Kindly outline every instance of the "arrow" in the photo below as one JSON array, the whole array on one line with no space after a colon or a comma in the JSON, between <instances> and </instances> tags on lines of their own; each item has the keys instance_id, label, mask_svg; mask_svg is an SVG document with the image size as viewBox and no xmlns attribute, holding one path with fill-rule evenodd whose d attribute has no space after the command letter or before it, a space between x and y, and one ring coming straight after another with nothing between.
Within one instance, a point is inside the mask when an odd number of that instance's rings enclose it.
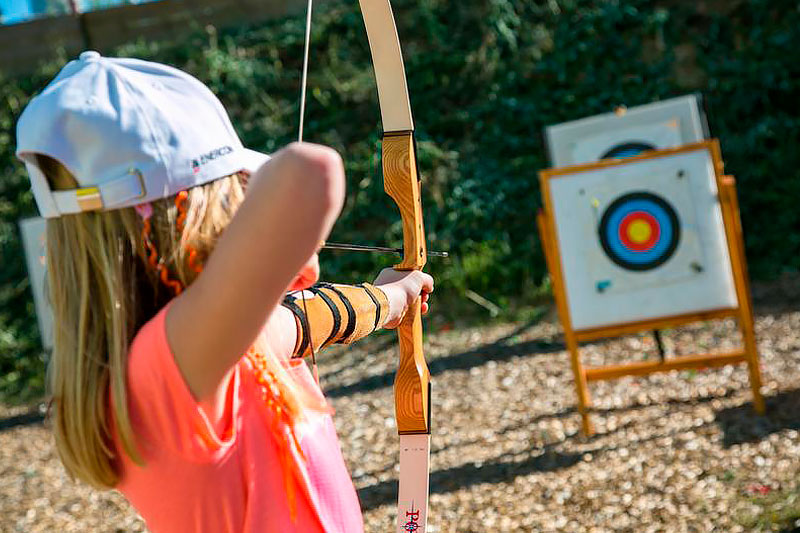
<instances>
[{"instance_id":1,"label":"arrow","mask_svg":"<svg viewBox=\"0 0 800 533\"><path fill-rule=\"evenodd\" d=\"M323 249L345 250L356 251L362 251L403 254L403 248L397 248L374 246L341 243L325 242L322 246ZM427 256L445 258L449 257L449 252L433 251L427 251Z\"/></svg>"}]
</instances>

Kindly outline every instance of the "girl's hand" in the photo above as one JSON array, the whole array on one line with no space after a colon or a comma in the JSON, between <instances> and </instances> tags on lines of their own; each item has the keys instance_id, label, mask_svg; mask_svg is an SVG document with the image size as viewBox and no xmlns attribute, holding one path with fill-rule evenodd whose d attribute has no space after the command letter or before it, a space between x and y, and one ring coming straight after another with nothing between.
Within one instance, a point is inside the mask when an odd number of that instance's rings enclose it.
<instances>
[{"instance_id":1,"label":"girl's hand","mask_svg":"<svg viewBox=\"0 0 800 533\"><path fill-rule=\"evenodd\" d=\"M421 311L423 315L427 313L429 309L428 301L429 295L434 289L434 282L432 276L420 271L399 271L388 268L382 270L373 283L385 293L389 301L389 315L384 327L388 329L396 328L400 323L409 307L416 299L421 297Z\"/></svg>"}]
</instances>

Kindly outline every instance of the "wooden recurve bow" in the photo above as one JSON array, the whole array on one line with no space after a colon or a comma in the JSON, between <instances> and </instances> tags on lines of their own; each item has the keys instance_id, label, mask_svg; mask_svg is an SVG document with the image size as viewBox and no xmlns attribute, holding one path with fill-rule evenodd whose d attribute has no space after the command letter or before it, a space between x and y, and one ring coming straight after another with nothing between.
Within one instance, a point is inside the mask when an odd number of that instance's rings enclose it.
<instances>
[{"instance_id":1,"label":"wooden recurve bow","mask_svg":"<svg viewBox=\"0 0 800 533\"><path fill-rule=\"evenodd\" d=\"M427 255L420 192L420 181L417 168L414 128L401 49L390 0L359 0L369 42L376 81L383 128L382 155L385 190L398 206L403 224L403 260L393 268L399 270L420 270L425 266ZM421 302L419 296L409 308L397 330L399 343L399 360L395 383L395 406L400 445L397 533L417 532L424 533L427 529L427 518L429 487L430 427L430 392L429 371L423 353ZM301 94L299 140L302 136L312 3L308 1Z\"/></svg>"},{"instance_id":2,"label":"wooden recurve bow","mask_svg":"<svg viewBox=\"0 0 800 533\"><path fill-rule=\"evenodd\" d=\"M403 260L394 267L399 270L422 270L427 258L413 122L402 55L390 0L359 0L369 40L376 80L383 127L382 160L385 190L398 206L403 224ZM429 373L423 352L421 301L418 297L409 308L397 331L399 343L399 361L394 390L397 425L400 438L400 469L397 528L398 533L413 532L424 533L427 528L427 514L429 487L430 427L430 407L431 403Z\"/></svg>"}]
</instances>

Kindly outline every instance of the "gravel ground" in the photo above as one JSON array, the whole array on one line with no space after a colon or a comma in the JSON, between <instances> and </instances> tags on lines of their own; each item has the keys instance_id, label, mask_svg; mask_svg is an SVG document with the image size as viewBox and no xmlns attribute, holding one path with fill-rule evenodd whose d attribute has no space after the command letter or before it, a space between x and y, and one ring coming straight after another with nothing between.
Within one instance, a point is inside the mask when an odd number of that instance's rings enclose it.
<instances>
[{"instance_id":1,"label":"gravel ground","mask_svg":"<svg viewBox=\"0 0 800 533\"><path fill-rule=\"evenodd\" d=\"M800 528L800 278L795 277L755 288L757 332L769 412L765 418L753 414L745 366L695 372L678 372L592 384L597 435L589 439L580 437L570 367L554 316L533 324L502 324L477 328L450 329L445 323L426 336L426 352L434 381L434 426L429 529L432 533L494 531L681 532L781 530ZM51 441L35 410L0 408L0 531L146 531L144 524L119 494L98 492L69 481L56 459ZM334 405L341 442L359 492L369 533L393 530L397 446L391 385L395 362L393 335L368 340L355 350L335 350L319 359L323 385ZM664 332L667 351L676 354L730 348L740 340L732 321L719 321ZM586 364L609 363L657 356L652 338L644 334L585 346Z\"/></svg>"}]
</instances>

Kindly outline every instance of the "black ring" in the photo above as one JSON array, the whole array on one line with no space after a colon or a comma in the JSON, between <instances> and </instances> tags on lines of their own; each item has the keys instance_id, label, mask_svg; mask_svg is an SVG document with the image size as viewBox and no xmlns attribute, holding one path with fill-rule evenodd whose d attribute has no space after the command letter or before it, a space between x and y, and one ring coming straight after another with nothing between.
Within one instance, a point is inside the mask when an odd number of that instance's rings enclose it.
<instances>
[{"instance_id":1,"label":"black ring","mask_svg":"<svg viewBox=\"0 0 800 533\"><path fill-rule=\"evenodd\" d=\"M642 191L636 191L619 196L605 209L598 227L598 234L601 245L608 258L622 268L640 272L654 269L663 264L671 258L680 241L681 231L679 219L673 207L661 197L651 193ZM667 216L671 225L672 237L666 250L656 258L646 263L634 263L621 258L611 248L606 235L610 218L621 205L634 200L646 200L654 203L663 209Z\"/></svg>"},{"instance_id":2,"label":"black ring","mask_svg":"<svg viewBox=\"0 0 800 533\"><path fill-rule=\"evenodd\" d=\"M647 143L639 142L627 142L617 145L608 150L600 159L625 158L635 156L647 151L655 150L656 147Z\"/></svg>"}]
</instances>

